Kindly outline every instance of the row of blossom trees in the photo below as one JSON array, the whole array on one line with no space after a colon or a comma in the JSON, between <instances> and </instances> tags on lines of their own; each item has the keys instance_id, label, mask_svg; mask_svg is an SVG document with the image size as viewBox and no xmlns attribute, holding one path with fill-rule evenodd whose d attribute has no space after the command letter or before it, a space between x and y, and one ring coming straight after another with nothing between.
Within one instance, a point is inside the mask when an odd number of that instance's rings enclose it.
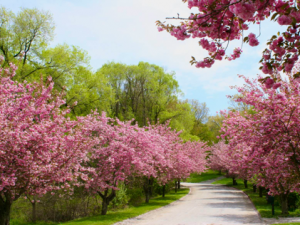
<instances>
[{"instance_id":1,"label":"row of blossom trees","mask_svg":"<svg viewBox=\"0 0 300 225\"><path fill-rule=\"evenodd\" d=\"M53 94L53 82L49 79L49 84L45 86L42 81L38 84L21 83L11 80L17 69L12 63L8 69L0 68L0 128L0 225L8 225L12 203L23 195L40 196L56 190L63 189L71 193L74 186L83 186L91 192L99 194L102 199L102 214L106 214L108 204L115 197L119 182L124 182L133 176L143 182L147 182L152 179L157 179L159 183L163 185L173 179L186 178L192 172L200 172L205 170L205 159L207 147L203 142L184 142L178 137L179 133L172 130L165 125L151 125L141 128L128 122L123 122L109 118L103 113L93 112L89 115L72 120L67 117L69 110L60 108L65 103L60 93Z\"/></svg>"},{"instance_id":2,"label":"row of blossom trees","mask_svg":"<svg viewBox=\"0 0 300 225\"><path fill-rule=\"evenodd\" d=\"M246 81L244 87L236 87L241 96L237 101L253 106L253 112L221 112L227 117L223 122L222 133L221 137L227 141L228 145L221 143L214 147L216 154L212 158L212 166L216 167L218 163L215 158L220 157L224 163L223 165L230 171L236 172L239 177L246 179L255 178L257 185L264 187L269 190L269 194L275 195L279 195L281 202L283 214L288 214L287 198L289 193L296 191L300 192L300 120L299 116L300 112L300 85L299 80L290 74L284 75L275 73L274 78L258 79L251 80L241 76ZM292 74L297 74L297 66Z\"/></svg>"}]
</instances>

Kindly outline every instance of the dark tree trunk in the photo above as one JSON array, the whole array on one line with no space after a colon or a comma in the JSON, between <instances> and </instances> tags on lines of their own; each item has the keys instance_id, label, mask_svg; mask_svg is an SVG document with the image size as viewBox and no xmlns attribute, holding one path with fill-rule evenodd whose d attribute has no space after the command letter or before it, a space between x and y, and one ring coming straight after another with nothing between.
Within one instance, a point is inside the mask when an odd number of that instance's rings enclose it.
<instances>
[{"instance_id":1,"label":"dark tree trunk","mask_svg":"<svg viewBox=\"0 0 300 225\"><path fill-rule=\"evenodd\" d=\"M263 187L259 186L259 197L263 197Z\"/></svg>"},{"instance_id":2,"label":"dark tree trunk","mask_svg":"<svg viewBox=\"0 0 300 225\"><path fill-rule=\"evenodd\" d=\"M283 215L287 215L289 214L288 209L288 193L286 194L280 194L281 210L282 211L281 214Z\"/></svg>"},{"instance_id":3,"label":"dark tree trunk","mask_svg":"<svg viewBox=\"0 0 300 225\"><path fill-rule=\"evenodd\" d=\"M149 181L149 196L152 197L153 195L153 186L154 180L152 177Z\"/></svg>"},{"instance_id":4,"label":"dark tree trunk","mask_svg":"<svg viewBox=\"0 0 300 225\"><path fill-rule=\"evenodd\" d=\"M165 197L165 187L167 186L163 185L162 190L162 197Z\"/></svg>"},{"instance_id":5,"label":"dark tree trunk","mask_svg":"<svg viewBox=\"0 0 300 225\"><path fill-rule=\"evenodd\" d=\"M102 199L102 204L101 215L106 215L108 208L109 203L113 200L116 195L116 191L112 189L110 194L108 196L108 190L105 190L103 194L100 192L98 192L98 193Z\"/></svg>"},{"instance_id":6,"label":"dark tree trunk","mask_svg":"<svg viewBox=\"0 0 300 225\"><path fill-rule=\"evenodd\" d=\"M145 203L149 203L150 198L150 194L148 190L145 194Z\"/></svg>"},{"instance_id":7,"label":"dark tree trunk","mask_svg":"<svg viewBox=\"0 0 300 225\"><path fill-rule=\"evenodd\" d=\"M9 225L10 223L10 213L11 209L12 201L9 195L8 197L8 194L5 194L5 198L0 192L0 225Z\"/></svg>"},{"instance_id":8,"label":"dark tree trunk","mask_svg":"<svg viewBox=\"0 0 300 225\"><path fill-rule=\"evenodd\" d=\"M36 223L36 202L34 197L34 202L31 202L32 206L32 222L35 223Z\"/></svg>"},{"instance_id":9,"label":"dark tree trunk","mask_svg":"<svg viewBox=\"0 0 300 225\"><path fill-rule=\"evenodd\" d=\"M248 188L247 180L245 178L244 180L244 184L245 188Z\"/></svg>"},{"instance_id":10,"label":"dark tree trunk","mask_svg":"<svg viewBox=\"0 0 300 225\"><path fill-rule=\"evenodd\" d=\"M254 184L253 185L253 192L256 193L257 186Z\"/></svg>"},{"instance_id":11,"label":"dark tree trunk","mask_svg":"<svg viewBox=\"0 0 300 225\"><path fill-rule=\"evenodd\" d=\"M181 186L180 179L178 179L178 184L177 182L178 186L178 190L180 190Z\"/></svg>"},{"instance_id":12,"label":"dark tree trunk","mask_svg":"<svg viewBox=\"0 0 300 225\"><path fill-rule=\"evenodd\" d=\"M219 170L219 175L221 175L221 170Z\"/></svg>"},{"instance_id":13,"label":"dark tree trunk","mask_svg":"<svg viewBox=\"0 0 300 225\"><path fill-rule=\"evenodd\" d=\"M106 215L108 209L108 205L106 200L104 199L103 198L102 204L101 215Z\"/></svg>"},{"instance_id":14,"label":"dark tree trunk","mask_svg":"<svg viewBox=\"0 0 300 225\"><path fill-rule=\"evenodd\" d=\"M145 195L145 203L149 203L151 192L152 185L153 181L152 179L148 179L148 177L145 181L143 186Z\"/></svg>"},{"instance_id":15,"label":"dark tree trunk","mask_svg":"<svg viewBox=\"0 0 300 225\"><path fill-rule=\"evenodd\" d=\"M235 177L232 178L233 184L234 185L238 185Z\"/></svg>"},{"instance_id":16,"label":"dark tree trunk","mask_svg":"<svg viewBox=\"0 0 300 225\"><path fill-rule=\"evenodd\" d=\"M178 189L177 181L176 179L175 182L175 193L177 193L177 187Z\"/></svg>"}]
</instances>

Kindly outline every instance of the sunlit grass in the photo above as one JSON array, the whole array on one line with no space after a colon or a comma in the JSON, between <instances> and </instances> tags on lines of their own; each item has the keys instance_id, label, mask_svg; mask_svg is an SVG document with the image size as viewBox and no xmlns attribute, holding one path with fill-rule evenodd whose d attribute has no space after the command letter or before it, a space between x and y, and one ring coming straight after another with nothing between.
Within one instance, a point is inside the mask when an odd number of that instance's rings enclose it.
<instances>
[{"instance_id":1,"label":"sunlit grass","mask_svg":"<svg viewBox=\"0 0 300 225\"><path fill-rule=\"evenodd\" d=\"M271 224L274 225L300 225L300 223L296 222L294 223L285 223L275 224Z\"/></svg>"},{"instance_id":2,"label":"sunlit grass","mask_svg":"<svg viewBox=\"0 0 300 225\"><path fill-rule=\"evenodd\" d=\"M195 183L203 182L204 181L214 179L221 176L219 173L219 171L209 170L208 171L200 174L196 173L191 174L189 178L186 179L186 182Z\"/></svg>"}]
</instances>

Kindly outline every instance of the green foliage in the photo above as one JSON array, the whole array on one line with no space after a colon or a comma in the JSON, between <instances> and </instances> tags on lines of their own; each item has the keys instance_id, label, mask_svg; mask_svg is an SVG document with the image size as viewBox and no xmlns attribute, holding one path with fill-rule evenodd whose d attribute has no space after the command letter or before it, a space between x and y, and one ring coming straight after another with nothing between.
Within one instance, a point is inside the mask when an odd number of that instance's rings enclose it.
<instances>
[{"instance_id":1,"label":"green foliage","mask_svg":"<svg viewBox=\"0 0 300 225\"><path fill-rule=\"evenodd\" d=\"M281 223L271 224L274 225L300 225L300 223L296 222L294 223Z\"/></svg>"},{"instance_id":2,"label":"green foliage","mask_svg":"<svg viewBox=\"0 0 300 225\"><path fill-rule=\"evenodd\" d=\"M111 87L108 86L108 80L100 73L93 73L89 70L84 67L79 67L74 74L73 78L69 82L67 87L66 104L71 107L71 111L73 116L83 115L87 115L93 110L97 109L99 112L104 111L108 113L110 112L110 106L114 101L112 93ZM78 104L74 105L75 101Z\"/></svg>"},{"instance_id":3,"label":"green foliage","mask_svg":"<svg viewBox=\"0 0 300 225\"><path fill-rule=\"evenodd\" d=\"M195 122L195 116L192 110L192 108L190 104L186 101L174 100L168 104L166 110L162 112L159 118L162 123L166 122L166 121L170 120L170 127L178 131L182 131L181 135L180 135L182 139L188 140L192 139L193 140L199 140L198 136L193 136L191 133L192 130Z\"/></svg>"},{"instance_id":4,"label":"green foliage","mask_svg":"<svg viewBox=\"0 0 300 225\"><path fill-rule=\"evenodd\" d=\"M219 171L210 170L210 169L205 172L200 174L194 173L191 174L189 178L186 179L186 182L194 183L198 183L204 181L214 179L221 176L222 174L219 173Z\"/></svg>"},{"instance_id":5,"label":"green foliage","mask_svg":"<svg viewBox=\"0 0 300 225\"><path fill-rule=\"evenodd\" d=\"M152 198L150 203L147 204L143 203L138 206L132 206L128 208L120 210L113 211L109 211L106 216L101 215L83 218L71 221L64 223L60 223L58 224L67 225L108 225L113 224L117 222L143 214L147 212L164 206L169 204L174 201L178 200L189 193L189 189L180 189L177 193L171 192L173 193L166 194L165 198L159 197ZM12 219L11 225L33 225L32 223L18 222ZM37 225L57 225L58 223L50 223L42 222L38 222Z\"/></svg>"},{"instance_id":6,"label":"green foliage","mask_svg":"<svg viewBox=\"0 0 300 225\"><path fill-rule=\"evenodd\" d=\"M84 187L75 188L73 195L69 195L64 193L64 191L56 191L54 195L52 195L49 193L41 197L36 196L36 198L39 202L36 203L36 212L37 220L42 221L66 221L71 220L76 218L90 215L94 215L100 213L101 206L101 201L99 196L90 194L85 191ZM28 196L28 199L20 198L17 201L13 203L12 208L11 218L13 222L17 224L19 223L23 224L32 220L32 206L29 201L32 196Z\"/></svg>"},{"instance_id":7,"label":"green foliage","mask_svg":"<svg viewBox=\"0 0 300 225\"><path fill-rule=\"evenodd\" d=\"M24 79L36 69L37 65L41 65L40 60L40 54L49 44L53 37L54 31L54 25L52 17L50 13L36 9L22 9L17 15L1 6L0 11L0 18L1 22L0 29L1 33L0 48L0 54L4 56L5 60L2 66L7 66L9 62L12 62L19 67L17 74L16 79L20 80Z\"/></svg>"},{"instance_id":8,"label":"green foliage","mask_svg":"<svg viewBox=\"0 0 300 225\"><path fill-rule=\"evenodd\" d=\"M116 192L116 196L112 201L112 206L114 209L117 208L123 207L128 204L130 198L129 197L127 194L127 190L125 185L126 184L122 183L118 186L119 190Z\"/></svg>"},{"instance_id":9,"label":"green foliage","mask_svg":"<svg viewBox=\"0 0 300 225\"><path fill-rule=\"evenodd\" d=\"M177 99L177 95L179 92L178 84L174 77L174 73L166 73L163 68L149 63L141 62L137 65L131 65L129 66L124 64L111 62L102 66L97 72L104 75L108 81L108 83L112 89L112 92L114 101L111 106L111 116L116 117L122 120L129 120L133 118L141 126L147 125L148 121L151 123L157 123L160 116L166 109L166 105L171 101Z\"/></svg>"},{"instance_id":10,"label":"green foliage","mask_svg":"<svg viewBox=\"0 0 300 225\"><path fill-rule=\"evenodd\" d=\"M201 141L208 142L209 145L211 145L216 142L217 142L217 138L216 137L215 132L210 129L207 123L198 123L196 122L191 132L192 135L198 136Z\"/></svg>"}]
</instances>

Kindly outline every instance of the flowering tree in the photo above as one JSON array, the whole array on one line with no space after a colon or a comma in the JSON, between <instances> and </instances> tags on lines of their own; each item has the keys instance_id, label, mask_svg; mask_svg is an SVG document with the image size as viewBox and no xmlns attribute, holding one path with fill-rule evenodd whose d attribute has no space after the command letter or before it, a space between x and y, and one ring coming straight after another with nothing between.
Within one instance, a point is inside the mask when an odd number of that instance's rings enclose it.
<instances>
[{"instance_id":1,"label":"flowering tree","mask_svg":"<svg viewBox=\"0 0 300 225\"><path fill-rule=\"evenodd\" d=\"M200 173L204 172L207 168L206 167L207 163L206 158L208 150L209 152L209 148L205 143L197 141L191 142L193 141L187 141L181 145L181 147L176 153L175 151L176 156L173 167L175 170L175 172L173 176L178 179L178 180L187 178L192 173Z\"/></svg>"},{"instance_id":2,"label":"flowering tree","mask_svg":"<svg viewBox=\"0 0 300 225\"><path fill-rule=\"evenodd\" d=\"M228 145L226 145L224 141L219 141L219 142L213 145L210 150L211 150L209 158L209 167L213 170L223 171L227 171L226 162L228 161L226 152L228 147Z\"/></svg>"},{"instance_id":3,"label":"flowering tree","mask_svg":"<svg viewBox=\"0 0 300 225\"><path fill-rule=\"evenodd\" d=\"M252 106L255 113L241 116L239 112L230 112L228 117L223 123L223 133L222 138L227 138L230 146L235 147L241 144L246 143L250 148L246 148L242 151L245 159L251 167L252 173L257 176L258 185L263 186L269 189L271 194L280 195L282 202L282 213L287 215L287 194L291 191L299 191L300 165L300 158L299 143L300 143L299 128L300 122L299 117L300 109L299 82L291 75L287 73L287 79L284 80L280 74L276 74L277 84L272 78L267 78L265 83L261 83L256 80L251 80L243 77L246 83L243 88L237 88L242 97L236 100Z\"/></svg>"},{"instance_id":4,"label":"flowering tree","mask_svg":"<svg viewBox=\"0 0 300 225\"><path fill-rule=\"evenodd\" d=\"M227 176L232 178L233 180L233 185L236 185L236 179L240 174L240 169L236 169L234 160L235 156L231 154L230 153L229 145L225 143L226 142L222 140L212 146L211 147L211 154L209 158L209 165L211 169L216 170L222 171L226 172Z\"/></svg>"},{"instance_id":5,"label":"flowering tree","mask_svg":"<svg viewBox=\"0 0 300 225\"><path fill-rule=\"evenodd\" d=\"M152 130L158 134L163 138L161 145L164 146L164 152L165 158L170 160L167 167L160 166L159 174L157 179L160 184L164 185L171 180L175 178L175 188L180 187L180 180L188 177L191 173L196 172L200 173L206 170L206 153L209 149L205 143L198 141L188 141L184 142L179 136L181 132L177 132L169 127L167 123L158 125L151 126L147 128L148 131Z\"/></svg>"},{"instance_id":6,"label":"flowering tree","mask_svg":"<svg viewBox=\"0 0 300 225\"><path fill-rule=\"evenodd\" d=\"M81 121L84 121L86 130L91 134L90 138L99 140L92 143L96 144L89 150L88 159L85 163L86 171L85 187L92 192L99 194L102 199L102 214L105 215L109 204L116 195L116 191L120 182L126 182L131 178L140 179L143 186L146 198L146 202L149 202L151 185L155 178L162 186L173 179L188 176L190 172L196 170L200 171L204 170L205 160L205 148L203 143L183 143L178 132L172 130L166 125L155 125L141 128L136 125L131 125L131 121L123 122L106 117L104 112L101 116L96 112L88 116L77 118Z\"/></svg>"},{"instance_id":7,"label":"flowering tree","mask_svg":"<svg viewBox=\"0 0 300 225\"><path fill-rule=\"evenodd\" d=\"M168 148L166 148L165 139L159 133L155 132L151 129L140 128L136 126L131 125L131 121L127 122L123 122L106 117L105 112L101 116L96 113L82 118L86 123L87 130L91 130L92 138L98 138L98 142L90 150L89 158L86 163L87 171L87 177L85 187L91 191L99 194L102 199L102 214L105 215L110 202L116 195L116 191L120 182L126 181L130 177L140 177L145 178L146 188L146 202L149 202L148 187L150 178L157 178L159 174L164 173L170 166L170 162L168 159Z\"/></svg>"},{"instance_id":8,"label":"flowering tree","mask_svg":"<svg viewBox=\"0 0 300 225\"><path fill-rule=\"evenodd\" d=\"M0 122L1 126L0 143L0 224L5 225L9 224L10 209L13 202L19 198L22 194L33 195L42 195L49 191L64 188L69 188L72 181L76 182L79 175L80 163L85 157L85 151L88 147L85 137L80 131L78 122L68 120L65 116L68 112L68 110L61 111L59 107L65 103L60 96L52 96L53 83L46 87L42 84L30 85L32 84L14 82L11 78L13 77L17 68L11 63L10 67L5 69L0 68Z\"/></svg>"},{"instance_id":9,"label":"flowering tree","mask_svg":"<svg viewBox=\"0 0 300 225\"><path fill-rule=\"evenodd\" d=\"M266 74L273 75L274 71L281 71L290 72L298 58L300 35L299 37L300 19L299 2L294 0L286 1L288 0L181 0L188 3L188 8L197 7L200 13L192 14L187 18L174 17L169 19L178 19L183 21L180 26L167 25L159 21L157 23L159 32L165 30L179 40L184 40L190 38L199 38L199 45L209 53L209 57L199 61L192 57L191 63L196 65L197 68L211 67L215 61L224 59L233 60L240 57L242 50L238 46L230 56L225 56L226 49L230 41L243 39L241 41L247 43L253 47L259 45L258 37L260 34L249 33L247 36L244 32L249 29L249 24L252 23L260 27L260 22L270 17L272 21L276 21L279 25L288 27L284 33L273 34L268 43L268 48L263 51L263 55L261 61L262 65L260 69Z\"/></svg>"}]
</instances>

